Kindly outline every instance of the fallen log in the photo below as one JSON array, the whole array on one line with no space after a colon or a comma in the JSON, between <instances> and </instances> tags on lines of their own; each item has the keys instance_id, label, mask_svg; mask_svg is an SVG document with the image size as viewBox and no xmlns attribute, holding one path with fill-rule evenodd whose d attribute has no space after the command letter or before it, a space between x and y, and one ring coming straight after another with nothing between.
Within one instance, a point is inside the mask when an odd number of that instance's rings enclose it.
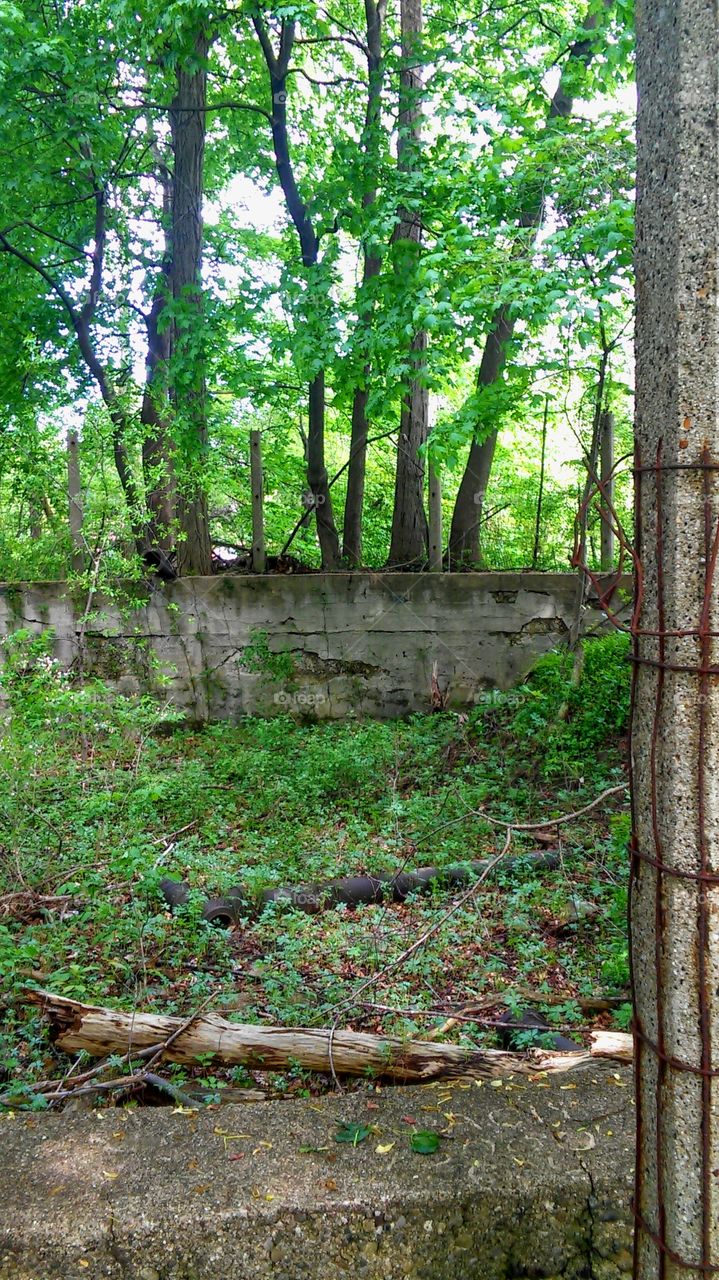
<instances>
[{"instance_id":1,"label":"fallen log","mask_svg":"<svg viewBox=\"0 0 719 1280\"><path fill-rule=\"evenodd\" d=\"M70 1053L84 1052L99 1057L157 1049L156 1061L167 1060L191 1065L211 1054L216 1064L244 1066L251 1070L283 1070L292 1064L316 1072L379 1078L404 1083L467 1076L486 1080L514 1073L565 1072L604 1056L630 1062L632 1049L631 1036L595 1031L590 1049L564 1053L535 1049L524 1054L423 1041L408 1041L366 1033L309 1028L284 1028L232 1023L217 1015L203 1012L192 1020L91 1006L45 991L30 991L28 1001L39 1004L50 1021L52 1039L61 1050Z\"/></svg>"},{"instance_id":2,"label":"fallen log","mask_svg":"<svg viewBox=\"0 0 719 1280\"><path fill-rule=\"evenodd\" d=\"M351 906L405 900L410 894L441 886L453 887L467 885L474 879L485 874L495 863L497 859L483 859L442 867L431 866L393 873L347 876L320 883L267 889L254 899L243 884L231 887L226 896L208 899L203 909L203 917L212 923L227 927L257 915L268 903L281 902L312 915L340 904ZM551 868L559 864L558 854L541 851L502 860L503 872L520 864ZM183 905L189 900L190 889L186 883L168 877L161 879L159 887L170 908Z\"/></svg>"}]
</instances>

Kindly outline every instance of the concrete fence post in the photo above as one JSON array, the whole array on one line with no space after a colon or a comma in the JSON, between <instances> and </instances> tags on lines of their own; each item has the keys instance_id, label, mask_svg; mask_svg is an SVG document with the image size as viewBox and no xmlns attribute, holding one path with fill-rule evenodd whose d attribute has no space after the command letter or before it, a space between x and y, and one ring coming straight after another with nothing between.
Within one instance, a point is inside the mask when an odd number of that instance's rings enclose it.
<instances>
[{"instance_id":1,"label":"concrete fence post","mask_svg":"<svg viewBox=\"0 0 719 1280\"><path fill-rule=\"evenodd\" d=\"M637 1136L635 1276L642 1280L675 1280L719 1273L719 610L719 425L718 414L719 350L717 276L719 232L719 18L716 5L705 0L640 0L638 11L638 107L636 519L637 553L644 569L634 616L634 705L632 735L633 821L630 919L636 1020Z\"/></svg>"}]
</instances>

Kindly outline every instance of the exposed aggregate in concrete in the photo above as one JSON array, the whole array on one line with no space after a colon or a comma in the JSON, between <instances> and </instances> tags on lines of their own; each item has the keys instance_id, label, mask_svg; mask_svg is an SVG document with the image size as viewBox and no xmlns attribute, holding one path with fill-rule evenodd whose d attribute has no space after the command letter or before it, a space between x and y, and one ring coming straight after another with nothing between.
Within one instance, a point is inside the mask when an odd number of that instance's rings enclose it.
<instances>
[{"instance_id":1,"label":"exposed aggregate in concrete","mask_svg":"<svg viewBox=\"0 0 719 1280\"><path fill-rule=\"evenodd\" d=\"M633 1149L631 1078L628 1070L594 1066L570 1076L508 1079L498 1087L464 1083L329 1097L316 1101L275 1102L183 1112L155 1109L41 1117L22 1115L0 1121L1 1165L0 1280L79 1280L80 1276L130 1280L386 1280L619 1280L631 1271L629 1203ZM412 1153L408 1138L416 1126L445 1134L435 1156ZM340 1121L360 1121L376 1128L358 1147L334 1142Z\"/></svg>"}]
</instances>

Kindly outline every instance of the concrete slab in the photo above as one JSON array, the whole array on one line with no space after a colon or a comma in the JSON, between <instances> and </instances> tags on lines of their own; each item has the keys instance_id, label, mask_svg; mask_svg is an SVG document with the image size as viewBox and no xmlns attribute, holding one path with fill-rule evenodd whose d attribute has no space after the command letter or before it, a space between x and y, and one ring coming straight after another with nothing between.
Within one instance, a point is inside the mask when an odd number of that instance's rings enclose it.
<instances>
[{"instance_id":1,"label":"concrete slab","mask_svg":"<svg viewBox=\"0 0 719 1280\"><path fill-rule=\"evenodd\" d=\"M528 1276L550 1280L617 1280L631 1271L629 1198L631 1194L634 1130L631 1072L625 1069L593 1065L568 1077L510 1078L499 1085L465 1083L328 1097L317 1101L274 1102L184 1112L156 1109L42 1116L22 1114L0 1120L0 1280L206 1280L344 1280L350 1276L371 1280L510 1280ZM435 1155L413 1153L409 1139L414 1128L433 1129L444 1133ZM341 1122L360 1122L375 1127L369 1138L356 1147L334 1141Z\"/></svg>"}]
</instances>

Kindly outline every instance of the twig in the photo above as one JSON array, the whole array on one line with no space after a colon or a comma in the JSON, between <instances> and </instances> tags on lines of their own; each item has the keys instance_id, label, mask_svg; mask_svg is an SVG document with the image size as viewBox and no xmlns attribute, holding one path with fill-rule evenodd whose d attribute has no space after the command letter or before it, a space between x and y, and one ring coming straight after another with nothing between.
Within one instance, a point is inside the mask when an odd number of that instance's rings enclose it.
<instances>
[{"instance_id":1,"label":"twig","mask_svg":"<svg viewBox=\"0 0 719 1280\"><path fill-rule=\"evenodd\" d=\"M10 915L20 918L36 915L39 911L60 908L78 899L69 894L61 895L43 894L30 889L25 889L0 895L0 918Z\"/></svg>"},{"instance_id":2,"label":"twig","mask_svg":"<svg viewBox=\"0 0 719 1280\"><path fill-rule=\"evenodd\" d=\"M486 869L477 879L437 921L397 957L376 974L364 980L353 994L335 1004L335 1016L332 1026L332 1034L336 1031L340 1016L340 1011L349 1004L356 1003L359 996L369 987L374 985L403 964L417 951L459 910L474 896L491 871L500 863L510 849L514 833L518 831L529 831L569 822L590 811L610 795L626 791L623 784L606 790L582 808L553 820L533 823L508 823L498 819L489 818L480 811L474 811L476 815L487 819L491 824L503 828L506 832L505 844L499 854L488 862Z\"/></svg>"},{"instance_id":3,"label":"twig","mask_svg":"<svg viewBox=\"0 0 719 1280\"><path fill-rule=\"evenodd\" d=\"M592 801L578 810L542 822L526 823L507 822L496 818L491 817L480 810L473 811L474 815L482 818L492 825L497 826L509 831L528 831L539 830L561 825L577 819L593 809L609 796L627 791L627 784L623 784L607 789Z\"/></svg>"},{"instance_id":4,"label":"twig","mask_svg":"<svg viewBox=\"0 0 719 1280\"><path fill-rule=\"evenodd\" d=\"M464 905L474 896L491 871L505 856L511 845L512 833L510 829L500 853L493 859L489 861L486 868L477 879L437 921L397 957L383 968L379 974L373 975L362 982L356 992L334 1005L337 1012L333 1026L335 1030L339 1020L339 1011L348 1004L356 1003L358 995L403 964L418 950Z\"/></svg>"},{"instance_id":5,"label":"twig","mask_svg":"<svg viewBox=\"0 0 719 1280\"><path fill-rule=\"evenodd\" d=\"M558 817L532 823L507 822L490 816L483 810L470 809L458 817L431 829L429 832L419 835L413 842L414 847L424 844L434 836L473 817L482 819L491 825L501 827L506 830L523 831L542 830L567 823L580 817L590 811L602 801L610 796L627 790L627 784L621 784L606 790L588 804L580 809Z\"/></svg>"},{"instance_id":6,"label":"twig","mask_svg":"<svg viewBox=\"0 0 719 1280\"><path fill-rule=\"evenodd\" d=\"M129 1045L126 1057L128 1062L139 1059L145 1061L143 1069L110 1081L102 1081L95 1078L108 1068L107 1059L75 1078L71 1088L64 1088L74 1067L60 1081L41 1081L14 1092L6 1092L0 1096L0 1106L17 1105L17 1098L22 1094L36 1096L44 1094L49 1104L67 1099L139 1084L150 1083L170 1094L183 1105L194 1105L188 1095L182 1095L180 1090L151 1071L152 1067L201 1014L214 997L210 993L187 1019L160 1043L135 1052Z\"/></svg>"},{"instance_id":7,"label":"twig","mask_svg":"<svg viewBox=\"0 0 719 1280\"><path fill-rule=\"evenodd\" d=\"M148 1059L146 1070L162 1057L165 1052L181 1035L187 1031L211 1002L214 997L214 993L210 993L186 1020L161 1043ZM131 1052L128 1048L128 1060Z\"/></svg>"}]
</instances>

